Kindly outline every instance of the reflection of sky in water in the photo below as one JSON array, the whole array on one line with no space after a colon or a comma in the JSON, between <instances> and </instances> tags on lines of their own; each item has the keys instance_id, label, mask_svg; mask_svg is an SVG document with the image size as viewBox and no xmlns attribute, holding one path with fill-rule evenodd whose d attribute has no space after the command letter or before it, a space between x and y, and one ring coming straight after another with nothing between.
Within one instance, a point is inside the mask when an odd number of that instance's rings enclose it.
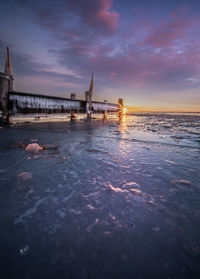
<instances>
[{"instance_id":1,"label":"reflection of sky in water","mask_svg":"<svg viewBox=\"0 0 200 279\"><path fill-rule=\"evenodd\" d=\"M28 276L32 278L56 278L56 274L60 274L60 278L66 278L66 274L71 278L134 278L160 278L186 278L197 278L200 272L198 262L200 243L199 239L200 227L199 217L200 211L200 164L199 157L200 117L191 115L167 115L131 116L127 115L120 120L75 121L66 123L41 123L0 129L1 156L0 175L1 188L0 193L1 231L0 238L2 250L1 256L1 272L3 278ZM28 144L34 142L41 144L55 144L59 146L58 150L47 150L36 154L26 152L17 142ZM19 251L25 251L22 256Z\"/></svg>"}]
</instances>

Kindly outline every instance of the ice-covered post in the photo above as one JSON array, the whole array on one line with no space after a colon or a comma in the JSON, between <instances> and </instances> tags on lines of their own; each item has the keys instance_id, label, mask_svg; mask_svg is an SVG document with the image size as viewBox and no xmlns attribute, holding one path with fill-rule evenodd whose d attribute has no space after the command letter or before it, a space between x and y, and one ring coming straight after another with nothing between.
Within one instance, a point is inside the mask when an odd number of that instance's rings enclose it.
<instances>
[{"instance_id":1,"label":"ice-covered post","mask_svg":"<svg viewBox=\"0 0 200 279\"><path fill-rule=\"evenodd\" d=\"M72 108L71 110L71 120L74 120L76 117L75 112ZM70 97L71 97L72 100L75 100L76 98L76 93L71 93Z\"/></svg>"},{"instance_id":2,"label":"ice-covered post","mask_svg":"<svg viewBox=\"0 0 200 279\"><path fill-rule=\"evenodd\" d=\"M85 94L85 98L87 102L86 104L87 118L91 118L92 108L92 103L93 87L93 73L92 73L90 86L89 91L86 91Z\"/></svg>"}]
</instances>

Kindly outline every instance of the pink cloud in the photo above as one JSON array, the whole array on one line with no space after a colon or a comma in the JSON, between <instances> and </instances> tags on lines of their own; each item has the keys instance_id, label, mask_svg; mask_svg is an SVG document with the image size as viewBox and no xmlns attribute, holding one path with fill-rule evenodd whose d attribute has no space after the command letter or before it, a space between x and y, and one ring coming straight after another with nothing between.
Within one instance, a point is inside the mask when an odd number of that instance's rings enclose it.
<instances>
[{"instance_id":1,"label":"pink cloud","mask_svg":"<svg viewBox=\"0 0 200 279\"><path fill-rule=\"evenodd\" d=\"M187 18L185 13L181 9L180 13L175 12L171 13L169 17L165 20L159 23L159 26L145 39L145 43L151 44L152 46L157 47L165 47L170 45L176 40L180 39L184 39L187 35L187 31L198 22L196 18Z\"/></svg>"},{"instance_id":2,"label":"pink cloud","mask_svg":"<svg viewBox=\"0 0 200 279\"><path fill-rule=\"evenodd\" d=\"M113 0L89 0L84 2L84 4L82 0L73 0L75 1L71 2L66 1L66 8L69 9L77 15L79 16L81 21L88 24L90 28L94 29L97 28L97 29L102 31L105 33L107 33L115 31L118 25L119 13L112 9Z\"/></svg>"},{"instance_id":3,"label":"pink cloud","mask_svg":"<svg viewBox=\"0 0 200 279\"><path fill-rule=\"evenodd\" d=\"M179 56L176 52L176 49L169 48L155 54L154 49L145 47L145 50L137 49L137 46L128 48L126 50L126 54L111 56L98 56L90 58L87 62L87 68L92 68L103 81L109 79L116 84L122 85L122 84L136 87L147 86L158 86L162 84L163 87L171 87L175 88L178 86L190 86L186 78L194 76L198 73L200 56L196 50L196 44L193 48L187 47Z\"/></svg>"},{"instance_id":4,"label":"pink cloud","mask_svg":"<svg viewBox=\"0 0 200 279\"><path fill-rule=\"evenodd\" d=\"M58 5L56 2L45 7L45 5L41 5L34 1L23 1L23 5L34 13L34 16L38 24L54 32L59 32L65 30L72 38L76 36L78 31L84 30L84 32L87 27L87 32L93 30L98 31L102 34L106 34L114 32L117 29L119 17L119 13L112 8L113 0L89 0L85 1L81 0L61 0ZM68 23L66 26L66 22Z\"/></svg>"},{"instance_id":5,"label":"pink cloud","mask_svg":"<svg viewBox=\"0 0 200 279\"><path fill-rule=\"evenodd\" d=\"M99 31L103 31L105 34L108 33L115 31L118 25L119 14L114 10L112 10L112 8L113 0L89 0L83 3L83 1L81 0L74 0L74 2L72 3L66 2L66 8L70 9L72 11L77 15L79 16L81 21L86 24L91 28L98 29Z\"/></svg>"},{"instance_id":6,"label":"pink cloud","mask_svg":"<svg viewBox=\"0 0 200 279\"><path fill-rule=\"evenodd\" d=\"M113 1L111 0L101 0L100 2L100 6L101 8L97 11L96 15L93 15L93 18L94 22L98 21L104 24L107 28L111 30L115 30L116 29L118 24L119 14L115 11L110 11L112 4Z\"/></svg>"}]
</instances>

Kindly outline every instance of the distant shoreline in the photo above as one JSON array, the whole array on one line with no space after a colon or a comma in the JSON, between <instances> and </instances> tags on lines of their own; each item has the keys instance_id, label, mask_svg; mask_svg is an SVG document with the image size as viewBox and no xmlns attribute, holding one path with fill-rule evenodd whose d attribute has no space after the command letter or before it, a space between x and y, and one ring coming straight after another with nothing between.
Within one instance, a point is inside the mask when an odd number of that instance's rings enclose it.
<instances>
[{"instance_id":1,"label":"distant shoreline","mask_svg":"<svg viewBox=\"0 0 200 279\"><path fill-rule=\"evenodd\" d=\"M200 112L180 112L172 111L168 112L162 111L144 111L140 112L131 112L129 113L128 111L127 115L143 114L200 114Z\"/></svg>"}]
</instances>

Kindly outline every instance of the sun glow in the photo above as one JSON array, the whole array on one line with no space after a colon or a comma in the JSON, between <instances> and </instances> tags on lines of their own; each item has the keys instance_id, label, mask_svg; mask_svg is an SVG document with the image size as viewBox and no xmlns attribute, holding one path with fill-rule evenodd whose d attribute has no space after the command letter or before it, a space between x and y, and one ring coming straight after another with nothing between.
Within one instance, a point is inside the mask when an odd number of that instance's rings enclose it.
<instances>
[{"instance_id":1,"label":"sun glow","mask_svg":"<svg viewBox=\"0 0 200 279\"><path fill-rule=\"evenodd\" d=\"M126 114L127 112L127 108L125 107L124 106L122 110L123 114Z\"/></svg>"}]
</instances>

